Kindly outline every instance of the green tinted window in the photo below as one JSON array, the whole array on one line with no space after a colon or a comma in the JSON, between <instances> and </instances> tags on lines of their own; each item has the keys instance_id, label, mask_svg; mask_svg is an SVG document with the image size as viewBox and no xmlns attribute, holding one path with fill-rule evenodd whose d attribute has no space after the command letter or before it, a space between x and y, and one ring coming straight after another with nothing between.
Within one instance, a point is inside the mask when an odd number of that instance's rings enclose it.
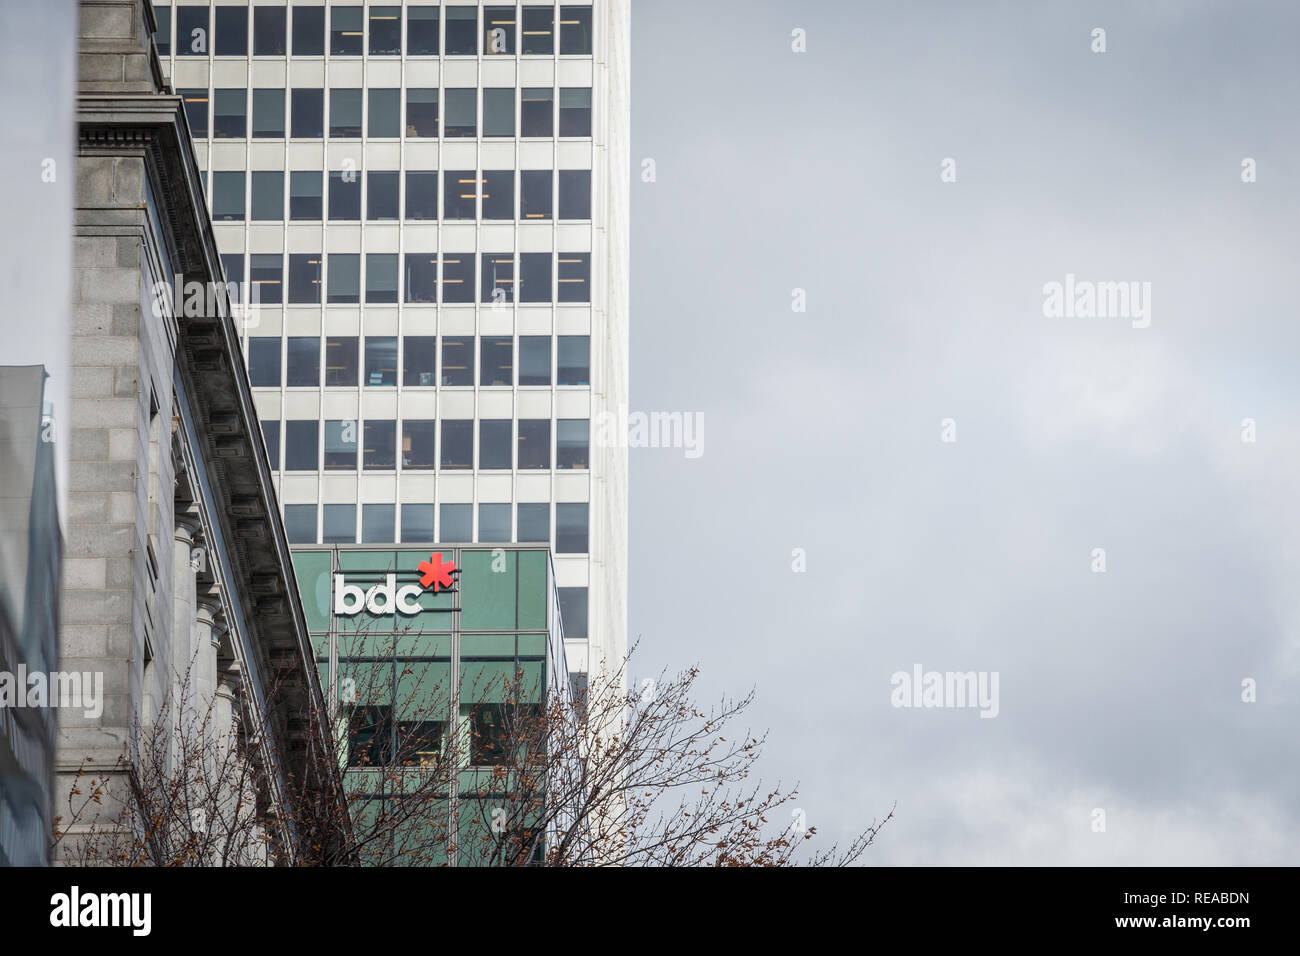
<instances>
[{"instance_id":1,"label":"green tinted window","mask_svg":"<svg viewBox=\"0 0 1300 956\"><path fill-rule=\"evenodd\" d=\"M470 703L503 703L514 697L517 677L514 660L506 662L466 662L461 665L461 695L462 705Z\"/></svg>"},{"instance_id":2,"label":"green tinted window","mask_svg":"<svg viewBox=\"0 0 1300 956\"><path fill-rule=\"evenodd\" d=\"M331 552L295 552L291 556L307 623L310 632L325 631L329 629L331 592Z\"/></svg>"},{"instance_id":3,"label":"green tinted window","mask_svg":"<svg viewBox=\"0 0 1300 956\"><path fill-rule=\"evenodd\" d=\"M514 658L516 653L516 639L514 634L489 634L485 635L463 635L461 641L461 658L488 657L505 657Z\"/></svg>"},{"instance_id":4,"label":"green tinted window","mask_svg":"<svg viewBox=\"0 0 1300 956\"><path fill-rule=\"evenodd\" d=\"M518 627L530 629L544 629L546 625L546 615L548 588L546 553L542 551L525 551L518 553L519 576L518 599L519 608L518 617Z\"/></svg>"},{"instance_id":5,"label":"green tinted window","mask_svg":"<svg viewBox=\"0 0 1300 956\"><path fill-rule=\"evenodd\" d=\"M394 703L394 714L400 720L443 721L448 720L451 695L451 662L412 662L398 660L397 665L397 679Z\"/></svg>"},{"instance_id":6,"label":"green tinted window","mask_svg":"<svg viewBox=\"0 0 1300 956\"><path fill-rule=\"evenodd\" d=\"M501 551L495 558L492 550L461 551L461 559L463 563L461 627L466 630L513 630L516 626L517 557L515 552Z\"/></svg>"}]
</instances>

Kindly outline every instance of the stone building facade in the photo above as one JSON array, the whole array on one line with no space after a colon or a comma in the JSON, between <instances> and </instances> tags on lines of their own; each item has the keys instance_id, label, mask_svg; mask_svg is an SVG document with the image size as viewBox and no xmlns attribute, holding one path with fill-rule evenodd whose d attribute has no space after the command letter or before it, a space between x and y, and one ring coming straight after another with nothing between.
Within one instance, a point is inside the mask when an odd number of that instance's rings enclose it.
<instances>
[{"instance_id":1,"label":"stone building facade","mask_svg":"<svg viewBox=\"0 0 1300 956\"><path fill-rule=\"evenodd\" d=\"M306 789L341 802L334 745L320 723L303 717L321 711L323 700L262 440L181 99L169 88L150 38L157 25L148 0L82 0L80 23L70 473L62 610L61 670L103 674L103 702L98 715L85 708L59 709L56 811L64 817L59 857L76 859L98 829L119 825L129 788L120 758L160 750L173 771L185 763L184 727L200 726L212 741L235 741L249 782L237 796L251 809L258 838L226 862L295 861L300 837L292 801ZM108 810L93 819L77 811L73 785L84 791L87 768L107 779ZM197 832L208 826L203 812L194 811Z\"/></svg>"}]
</instances>

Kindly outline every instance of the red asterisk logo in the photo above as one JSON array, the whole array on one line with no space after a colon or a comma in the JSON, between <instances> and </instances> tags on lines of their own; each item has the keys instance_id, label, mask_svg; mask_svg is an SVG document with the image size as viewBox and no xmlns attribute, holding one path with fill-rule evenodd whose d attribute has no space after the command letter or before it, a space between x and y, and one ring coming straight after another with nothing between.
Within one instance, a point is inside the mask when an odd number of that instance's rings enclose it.
<instances>
[{"instance_id":1,"label":"red asterisk logo","mask_svg":"<svg viewBox=\"0 0 1300 956\"><path fill-rule=\"evenodd\" d=\"M436 595L440 586L449 590L453 583L452 573L458 569L451 561L443 562L441 553L431 553L431 562L421 562L417 569L423 573L419 583L426 588L432 585Z\"/></svg>"}]
</instances>

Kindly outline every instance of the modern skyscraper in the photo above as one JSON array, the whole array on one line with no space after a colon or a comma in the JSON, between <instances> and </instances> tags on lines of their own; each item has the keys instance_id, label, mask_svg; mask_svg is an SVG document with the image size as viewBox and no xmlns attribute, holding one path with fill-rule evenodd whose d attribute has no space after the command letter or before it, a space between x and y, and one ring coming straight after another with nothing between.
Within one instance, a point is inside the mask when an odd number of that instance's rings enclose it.
<instances>
[{"instance_id":1,"label":"modern skyscraper","mask_svg":"<svg viewBox=\"0 0 1300 956\"><path fill-rule=\"evenodd\" d=\"M554 552L569 666L575 673L621 660L626 650L627 462L625 442L601 440L626 405L628 362L628 152L630 0L563 3L311 2L181 2L155 5L159 26L155 40L174 87L184 97L227 278L242 285L248 314L242 341L289 538L296 544L548 543Z\"/></svg>"}]
</instances>

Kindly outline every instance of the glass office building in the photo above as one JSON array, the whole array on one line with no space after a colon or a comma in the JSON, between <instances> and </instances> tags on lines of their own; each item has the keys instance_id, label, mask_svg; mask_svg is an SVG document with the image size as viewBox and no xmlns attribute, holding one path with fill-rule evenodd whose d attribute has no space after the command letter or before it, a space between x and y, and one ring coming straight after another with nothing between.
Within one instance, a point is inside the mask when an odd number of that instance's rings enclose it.
<instances>
[{"instance_id":1,"label":"glass office building","mask_svg":"<svg viewBox=\"0 0 1300 956\"><path fill-rule=\"evenodd\" d=\"M288 532L297 545L488 543L550 547L566 623L569 665L579 672L622 658L626 648L627 463L625 442L601 442L599 423L627 406L628 1L490 3L179 0L155 6L160 27L154 39L188 114L227 279L242 287L246 362Z\"/></svg>"},{"instance_id":2,"label":"glass office building","mask_svg":"<svg viewBox=\"0 0 1300 956\"><path fill-rule=\"evenodd\" d=\"M549 694L570 693L555 571L547 549L521 546L406 549L345 545L295 550L294 564L322 684L326 689L340 757L359 828L388 800L410 799L411 783L404 773L443 771L436 794L424 793L410 826L455 826L453 839L429 839L439 845L432 855L417 855L417 863L467 865L484 864L493 806L467 806L484 800L494 768L504 763L503 736L511 708L541 706ZM452 568L438 587L423 583L430 568ZM384 826L383 843L402 838L404 823ZM393 847L370 845L362 853L388 854Z\"/></svg>"},{"instance_id":3,"label":"glass office building","mask_svg":"<svg viewBox=\"0 0 1300 956\"><path fill-rule=\"evenodd\" d=\"M46 370L39 366L0 366L0 673L12 680L11 697L0 701L0 866L34 866L46 863L51 825L56 717L52 706L25 706L26 681L16 675L51 672L56 667L62 537L59 525L51 419L44 401Z\"/></svg>"}]
</instances>

